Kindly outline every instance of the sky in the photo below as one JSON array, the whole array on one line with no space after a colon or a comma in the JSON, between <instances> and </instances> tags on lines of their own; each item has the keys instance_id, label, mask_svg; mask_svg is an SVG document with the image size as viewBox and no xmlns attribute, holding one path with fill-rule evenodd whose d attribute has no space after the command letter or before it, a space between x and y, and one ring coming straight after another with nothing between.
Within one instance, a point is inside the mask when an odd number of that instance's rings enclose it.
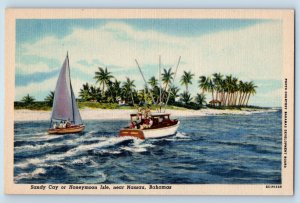
<instances>
[{"instance_id":1,"label":"sky","mask_svg":"<svg viewBox=\"0 0 300 203\"><path fill-rule=\"evenodd\" d=\"M119 80L124 81L126 77L134 80L138 90L143 87L144 83L135 62L137 58L147 80L153 75L158 76L158 70L159 56L161 56L162 68L175 68L180 55L181 59L175 83L179 86L180 77L184 71L190 71L195 74L192 84L189 89L193 96L200 92L197 81L200 75L208 76L218 71L224 75L230 74L244 81L253 81L257 86L257 94L251 97L249 104L253 105L277 107L281 105L283 57L282 52L282 22L278 20L240 19L18 19L16 23L16 83L15 100L17 101L27 94L34 96L36 100L42 101L55 87L59 72L68 51L69 54L72 84L76 97L83 83L88 82L95 85L94 74L98 67L106 67ZM207 94L208 101L211 94ZM185 87L181 87L182 92Z\"/></svg>"}]
</instances>

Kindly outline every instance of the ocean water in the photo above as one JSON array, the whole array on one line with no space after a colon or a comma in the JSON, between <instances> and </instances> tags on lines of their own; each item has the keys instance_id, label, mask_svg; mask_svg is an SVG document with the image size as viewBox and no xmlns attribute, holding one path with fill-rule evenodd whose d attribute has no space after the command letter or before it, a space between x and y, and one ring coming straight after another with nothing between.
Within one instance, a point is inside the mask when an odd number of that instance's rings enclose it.
<instances>
[{"instance_id":1,"label":"ocean water","mask_svg":"<svg viewBox=\"0 0 300 203\"><path fill-rule=\"evenodd\" d=\"M281 184L281 110L274 112L255 113L250 115L222 115L198 117L179 117L181 124L176 135L160 139L142 140L131 138L117 137L120 128L127 125L128 121L117 120L113 121L90 120L85 122L86 126L85 131L79 134L59 135L48 135L46 131L50 123L45 121L37 122L15 122L14 153L14 182L22 184L99 184L104 183L111 184L184 184Z\"/></svg>"}]
</instances>

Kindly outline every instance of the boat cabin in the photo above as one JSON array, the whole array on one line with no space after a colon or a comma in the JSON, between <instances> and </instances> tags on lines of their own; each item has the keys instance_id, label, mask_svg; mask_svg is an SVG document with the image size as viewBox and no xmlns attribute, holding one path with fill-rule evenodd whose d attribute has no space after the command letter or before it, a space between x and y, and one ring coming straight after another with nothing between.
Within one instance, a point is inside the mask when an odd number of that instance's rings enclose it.
<instances>
[{"instance_id":1,"label":"boat cabin","mask_svg":"<svg viewBox=\"0 0 300 203\"><path fill-rule=\"evenodd\" d=\"M136 114L130 114L130 128L143 129L149 129L160 128L169 126L173 125L177 123L177 120L171 120L170 118L170 114L166 113L161 113L145 114L140 113Z\"/></svg>"}]
</instances>

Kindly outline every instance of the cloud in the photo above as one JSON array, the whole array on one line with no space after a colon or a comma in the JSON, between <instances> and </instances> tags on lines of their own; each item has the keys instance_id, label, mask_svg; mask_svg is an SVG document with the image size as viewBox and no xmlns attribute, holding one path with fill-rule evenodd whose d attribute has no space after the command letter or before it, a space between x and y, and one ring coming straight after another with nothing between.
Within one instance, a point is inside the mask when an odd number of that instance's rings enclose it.
<instances>
[{"instance_id":1,"label":"cloud","mask_svg":"<svg viewBox=\"0 0 300 203\"><path fill-rule=\"evenodd\" d=\"M145 73L147 79L152 75L157 75L158 60L158 56L161 55L162 59L163 68L168 68L176 64L179 56L183 57L179 68L178 75L180 76L184 70L189 70L196 74L197 78L201 75L207 75L216 72L220 72L224 74L232 74L243 80L269 80L271 79L280 80L282 73L282 32L281 22L273 21L253 25L242 29L217 31L219 32L198 36L173 36L153 30L139 30L121 22L110 22L92 29L87 29L76 27L70 34L63 37L48 36L40 39L33 43L25 43L21 45L19 54L24 55L36 55L49 60L58 60L63 62L67 50L69 50L71 71L76 70L76 74L72 81L92 82L85 79L92 80L94 72L97 71L98 66L108 67L109 71L118 76L118 80L123 80L128 76L139 81L137 86L141 87L143 82L139 79L140 75L135 63L134 58L138 60ZM40 70L49 71L50 67L42 66L43 62L38 65L32 66L32 70ZM32 64L26 64L21 72L26 74L26 71ZM197 92L197 83L195 79L192 90ZM29 86L25 86L23 90L29 90Z\"/></svg>"},{"instance_id":2,"label":"cloud","mask_svg":"<svg viewBox=\"0 0 300 203\"><path fill-rule=\"evenodd\" d=\"M43 63L39 63L37 64L18 64L16 69L17 69L19 74L26 73L24 74L29 73L39 73L50 72L52 70L47 64Z\"/></svg>"}]
</instances>

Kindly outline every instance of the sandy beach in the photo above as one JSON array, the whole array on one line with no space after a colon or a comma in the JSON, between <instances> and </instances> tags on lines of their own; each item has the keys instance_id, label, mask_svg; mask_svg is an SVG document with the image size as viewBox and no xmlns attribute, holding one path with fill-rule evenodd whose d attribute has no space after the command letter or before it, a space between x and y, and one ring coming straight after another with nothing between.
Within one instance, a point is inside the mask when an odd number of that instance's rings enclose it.
<instances>
[{"instance_id":1,"label":"sandy beach","mask_svg":"<svg viewBox=\"0 0 300 203\"><path fill-rule=\"evenodd\" d=\"M228 109L224 110L220 109L202 109L200 110L167 110L166 112L171 114L173 118L184 116L184 117L193 116L198 116L221 115L230 115L239 114L248 115L254 113L260 113L268 111L278 111L275 109L254 109L232 110ZM129 113L136 113L136 110L106 109L92 109L87 108L80 110L80 112L83 120L115 120L113 119L122 120L129 120ZM51 115L51 111L47 111L27 110L24 109L20 110L14 110L14 121L38 121L49 120Z\"/></svg>"}]
</instances>

